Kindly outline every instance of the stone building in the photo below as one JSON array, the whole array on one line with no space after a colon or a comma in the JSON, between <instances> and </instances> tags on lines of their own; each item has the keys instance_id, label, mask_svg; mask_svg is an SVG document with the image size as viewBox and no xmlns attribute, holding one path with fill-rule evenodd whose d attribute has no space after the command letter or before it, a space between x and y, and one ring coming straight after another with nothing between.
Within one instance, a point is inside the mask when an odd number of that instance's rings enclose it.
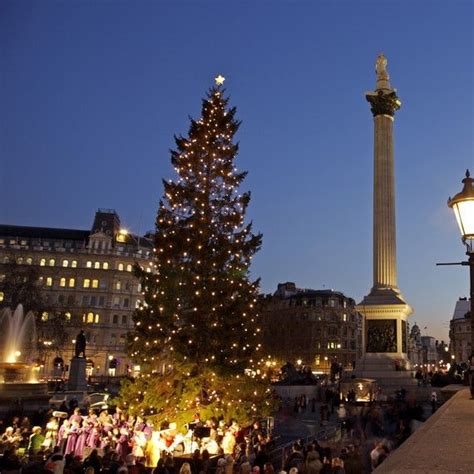
<instances>
[{"instance_id":1,"label":"stone building","mask_svg":"<svg viewBox=\"0 0 474 474\"><path fill-rule=\"evenodd\" d=\"M262 314L262 324L265 352L269 354L279 363L290 362L295 365L307 365L316 371L328 372L332 363L336 362L342 364L346 368L351 368L361 354L362 323L360 314L355 310L355 301L338 291L330 290L322 290L300 289L292 282L278 284L277 291L273 295L264 297L264 310Z\"/></svg>"},{"instance_id":2,"label":"stone building","mask_svg":"<svg viewBox=\"0 0 474 474\"><path fill-rule=\"evenodd\" d=\"M450 323L449 337L450 339L450 351L455 357L456 363L467 362L471 352L471 329L470 300L466 298L460 298L456 303L454 313Z\"/></svg>"},{"instance_id":3,"label":"stone building","mask_svg":"<svg viewBox=\"0 0 474 474\"><path fill-rule=\"evenodd\" d=\"M43 361L45 375L52 375L54 366L58 367L62 363L66 368L73 353L74 340L80 329L84 329L88 341L86 355L88 360L87 369L89 375L122 375L134 369L126 354L126 335L133 327L132 314L140 297L139 283L132 272L135 262L151 269L152 243L151 236L136 236L121 228L119 215L113 210L98 209L91 230L64 229L0 225L0 279L5 277L5 264L13 261L20 265L34 265L38 271L43 294L49 306L64 319L68 340L65 346L56 353L47 354ZM53 316L47 310L40 315L43 321ZM38 342L46 345L52 342L47 340ZM0 292L0 305L4 296Z\"/></svg>"},{"instance_id":4,"label":"stone building","mask_svg":"<svg viewBox=\"0 0 474 474\"><path fill-rule=\"evenodd\" d=\"M419 326L415 323L411 329L409 334L408 345L408 358L410 362L414 367L423 365L423 348L421 332Z\"/></svg>"}]
</instances>

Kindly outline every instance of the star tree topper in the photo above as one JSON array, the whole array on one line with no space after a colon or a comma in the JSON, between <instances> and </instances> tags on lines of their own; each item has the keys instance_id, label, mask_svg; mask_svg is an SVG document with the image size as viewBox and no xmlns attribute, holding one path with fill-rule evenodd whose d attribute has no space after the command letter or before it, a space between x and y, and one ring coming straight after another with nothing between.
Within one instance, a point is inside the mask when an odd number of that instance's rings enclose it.
<instances>
[{"instance_id":1,"label":"star tree topper","mask_svg":"<svg viewBox=\"0 0 474 474\"><path fill-rule=\"evenodd\" d=\"M224 81L225 81L225 77L223 77L220 73L216 78L215 76L215 81L216 85L220 86L223 85Z\"/></svg>"}]
</instances>

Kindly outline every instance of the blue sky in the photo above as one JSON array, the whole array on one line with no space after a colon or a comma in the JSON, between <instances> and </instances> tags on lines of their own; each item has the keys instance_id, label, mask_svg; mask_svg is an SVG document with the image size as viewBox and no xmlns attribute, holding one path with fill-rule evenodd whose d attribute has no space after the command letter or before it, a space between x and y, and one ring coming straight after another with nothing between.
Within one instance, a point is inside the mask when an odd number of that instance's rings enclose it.
<instances>
[{"instance_id":1,"label":"blue sky","mask_svg":"<svg viewBox=\"0 0 474 474\"><path fill-rule=\"evenodd\" d=\"M299 287L339 289L359 302L372 286L372 210L373 123L364 93L375 86L374 61L381 50L388 58L392 85L397 88L403 104L395 119L395 153L397 188L398 283L415 312L411 319L436 337L447 339L447 325L458 297L468 295L467 267L435 267L438 261L459 261L465 256L456 224L446 204L447 198L460 190L465 168L474 168L473 4L470 0L436 1L142 1L6 1L0 3L0 159L0 223L89 229L97 207L115 208L126 226L137 233L152 229L161 190L161 178L174 178L168 151L173 145L173 135L188 132L188 115L198 117L201 99L219 72L227 78L225 86L243 122L238 135L241 147L236 166L250 172L242 188L253 191L248 217L264 235L264 246L253 262L252 275L261 277L263 292L273 292L278 282L295 281Z\"/></svg>"}]
</instances>

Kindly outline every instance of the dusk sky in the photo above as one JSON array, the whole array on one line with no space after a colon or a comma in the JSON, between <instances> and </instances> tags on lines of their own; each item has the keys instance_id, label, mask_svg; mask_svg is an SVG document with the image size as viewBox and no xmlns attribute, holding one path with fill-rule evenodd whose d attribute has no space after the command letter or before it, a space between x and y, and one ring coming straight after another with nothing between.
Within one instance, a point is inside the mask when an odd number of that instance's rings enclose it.
<instances>
[{"instance_id":1,"label":"dusk sky","mask_svg":"<svg viewBox=\"0 0 474 474\"><path fill-rule=\"evenodd\" d=\"M392 84L403 103L395 118L395 158L397 209L398 283L407 301L415 309L410 321L419 323L423 333L447 340L448 326L457 298L468 295L468 267L435 267L436 262L460 262L465 256L455 218L445 202L460 190L466 167L474 171L474 5L471 0L431 1L177 1L4 1L0 2L0 224L90 229L96 208L114 208L125 227L138 234L152 229L162 191L161 178L175 178L168 150L174 145L173 134L187 134L190 115L198 118L202 99L217 73L226 77L225 87L240 120L238 168L250 172L241 189L253 191L248 216L264 237L263 248L254 259L252 277L261 277L262 292L273 292L278 282L293 281L301 288L336 288L359 302L372 286L372 220L373 118L363 93L375 88L374 60L380 51L386 54Z\"/></svg>"}]
</instances>

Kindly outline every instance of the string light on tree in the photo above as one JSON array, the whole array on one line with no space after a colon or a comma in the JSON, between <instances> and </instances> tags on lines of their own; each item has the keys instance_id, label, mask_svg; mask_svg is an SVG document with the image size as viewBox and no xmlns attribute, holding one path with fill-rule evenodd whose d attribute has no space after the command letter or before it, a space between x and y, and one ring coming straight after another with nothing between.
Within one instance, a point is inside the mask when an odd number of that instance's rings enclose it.
<instances>
[{"instance_id":1,"label":"string light on tree","mask_svg":"<svg viewBox=\"0 0 474 474\"><path fill-rule=\"evenodd\" d=\"M144 296L134 315L135 328L130 338L130 351L144 376L132 383L127 384L122 391L122 399L139 399L133 406L136 413L153 411L158 422L167 419L188 421L198 406L203 418L214 416L233 417L247 423L257 407L263 417L273 408L268 401L268 387L258 367L261 349L257 299L259 281L249 281L249 267L253 256L261 247L262 235L253 233L251 223L245 223L245 214L250 201L250 192L239 192L239 188L248 173L239 171L235 164L239 144L232 142L241 122L235 119L236 109L229 106L221 88L226 78L219 74L203 101L200 119L191 121L187 136L176 136L176 149L171 151L171 163L177 175L175 180L163 180L163 196L158 208L156 222L154 263L149 272L136 268Z\"/></svg>"}]
</instances>

